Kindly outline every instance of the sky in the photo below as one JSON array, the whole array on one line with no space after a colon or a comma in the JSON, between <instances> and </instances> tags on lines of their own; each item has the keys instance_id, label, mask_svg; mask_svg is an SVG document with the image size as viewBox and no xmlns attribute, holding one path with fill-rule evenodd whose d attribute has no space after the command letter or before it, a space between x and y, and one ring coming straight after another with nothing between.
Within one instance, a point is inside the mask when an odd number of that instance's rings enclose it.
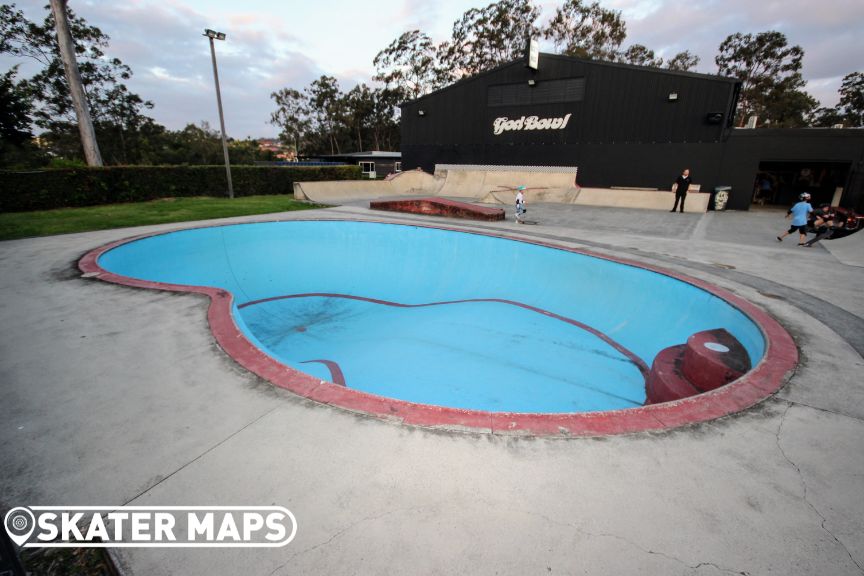
<instances>
[{"instance_id":1,"label":"sky","mask_svg":"<svg viewBox=\"0 0 864 576\"><path fill-rule=\"evenodd\" d=\"M279 130L268 121L275 108L269 94L284 87L301 90L323 74L336 77L345 93L359 83L372 84L374 56L407 30L420 29L438 43L449 38L454 24L466 10L488 6L490 0L375 0L365 3L354 0L299 1L293 0L126 0L121 2L68 0L71 8L110 37L108 56L120 58L135 74L126 83L129 89L155 105L147 114L171 130L205 122L218 129L219 123L209 45L202 33L206 27L226 33L226 40L215 42L227 133L232 138L276 137ZM864 69L864 0L599 0L604 8L620 10L628 29L623 48L638 42L667 58L686 49L702 58L696 72L716 73L714 58L721 43L729 34L779 31L786 35L789 44L804 48L803 71L809 93L827 107L836 105L843 75ZM16 0L15 4L32 20L43 21L47 0ZM0 72L20 62L22 77L35 72L30 63L0 55ZM534 0L542 12L538 24L548 21L561 2ZM553 52L555 48L541 40L541 52Z\"/></svg>"}]
</instances>

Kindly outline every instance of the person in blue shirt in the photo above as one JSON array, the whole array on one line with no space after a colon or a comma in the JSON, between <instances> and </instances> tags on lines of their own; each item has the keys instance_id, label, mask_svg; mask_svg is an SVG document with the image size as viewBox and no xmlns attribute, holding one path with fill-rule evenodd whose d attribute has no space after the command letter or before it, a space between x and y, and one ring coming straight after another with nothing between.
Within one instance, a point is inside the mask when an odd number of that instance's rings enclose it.
<instances>
[{"instance_id":1,"label":"person in blue shirt","mask_svg":"<svg viewBox=\"0 0 864 576\"><path fill-rule=\"evenodd\" d=\"M811 195L805 192L799 196L800 201L787 211L786 218L792 218L792 223L790 229L777 237L777 241L782 241L783 238L797 230L799 233L799 241L798 245L801 246L805 244L808 218L813 209L809 202Z\"/></svg>"}]
</instances>

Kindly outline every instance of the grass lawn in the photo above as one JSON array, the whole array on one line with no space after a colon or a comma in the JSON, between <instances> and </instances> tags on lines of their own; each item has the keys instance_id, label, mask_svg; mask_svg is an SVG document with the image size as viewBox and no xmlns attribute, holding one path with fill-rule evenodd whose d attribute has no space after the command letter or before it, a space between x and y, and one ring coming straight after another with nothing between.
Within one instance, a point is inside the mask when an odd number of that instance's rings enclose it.
<instances>
[{"instance_id":1,"label":"grass lawn","mask_svg":"<svg viewBox=\"0 0 864 576\"><path fill-rule=\"evenodd\" d=\"M289 195L261 195L255 196L237 197L233 199L208 197L170 198L138 203L127 203L78 208L67 208L41 211L4 213L0 214L0 240L4 240L124 227L220 218L318 208L322 206L296 201Z\"/></svg>"}]
</instances>

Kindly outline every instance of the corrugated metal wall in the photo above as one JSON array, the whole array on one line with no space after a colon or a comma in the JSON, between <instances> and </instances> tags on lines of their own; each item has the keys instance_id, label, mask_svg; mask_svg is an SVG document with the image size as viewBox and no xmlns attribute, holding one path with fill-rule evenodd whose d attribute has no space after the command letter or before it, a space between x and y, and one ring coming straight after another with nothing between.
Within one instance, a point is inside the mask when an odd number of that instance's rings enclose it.
<instances>
[{"instance_id":1,"label":"corrugated metal wall","mask_svg":"<svg viewBox=\"0 0 864 576\"><path fill-rule=\"evenodd\" d=\"M850 162L852 177L847 186L851 206L864 202L860 175L863 171L864 130L848 130L806 134L805 130L741 131L728 128L736 105L737 81L728 78L582 60L541 53L539 71L533 71L519 61L456 83L435 93L402 105L402 157L404 170L420 167L430 172L440 163L559 166L579 166L579 184L598 187L638 186L668 189L683 168L690 168L694 182L707 192L720 185L733 185L729 208L747 210L759 162L768 160L801 159ZM518 120L532 115L544 119L562 118L571 115L564 129L525 130L515 129L493 133L496 119ZM581 79L582 88L571 88L573 100L561 102L552 89L525 95L529 79L535 83L531 90L565 79ZM527 101L532 103L520 105L502 105L505 101ZM710 121L707 114L720 112L723 117Z\"/></svg>"},{"instance_id":2,"label":"corrugated metal wall","mask_svg":"<svg viewBox=\"0 0 864 576\"><path fill-rule=\"evenodd\" d=\"M448 146L528 144L532 145L599 143L714 142L722 140L725 123L711 124L705 118L709 112L721 112L727 119L735 82L729 79L596 62L543 54L540 61L540 69L536 73L517 62L477 76L405 105L402 118L402 143L407 146L428 145ZM542 91L544 83L564 79L584 80L584 98L578 101L489 107L488 93L502 87L528 87L529 78L536 83L531 90ZM566 130L510 131L495 135L492 128L496 118L520 119L523 115L543 118L559 118L571 113ZM678 95L675 101L668 100L671 93Z\"/></svg>"}]
</instances>

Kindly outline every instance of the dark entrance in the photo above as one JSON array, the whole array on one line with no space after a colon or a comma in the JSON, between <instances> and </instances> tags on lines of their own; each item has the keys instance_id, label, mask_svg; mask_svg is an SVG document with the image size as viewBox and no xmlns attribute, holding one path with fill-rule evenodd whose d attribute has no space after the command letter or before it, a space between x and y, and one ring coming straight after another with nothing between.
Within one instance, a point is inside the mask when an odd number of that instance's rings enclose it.
<instances>
[{"instance_id":1,"label":"dark entrance","mask_svg":"<svg viewBox=\"0 0 864 576\"><path fill-rule=\"evenodd\" d=\"M770 162L760 162L759 169L754 179L752 200L753 204L790 206L796 202L801 193L808 192L812 195L811 204L815 206L824 203L838 204L834 200L837 189L846 187L851 163L797 161L793 162ZM838 200L841 194L837 194Z\"/></svg>"}]
</instances>

